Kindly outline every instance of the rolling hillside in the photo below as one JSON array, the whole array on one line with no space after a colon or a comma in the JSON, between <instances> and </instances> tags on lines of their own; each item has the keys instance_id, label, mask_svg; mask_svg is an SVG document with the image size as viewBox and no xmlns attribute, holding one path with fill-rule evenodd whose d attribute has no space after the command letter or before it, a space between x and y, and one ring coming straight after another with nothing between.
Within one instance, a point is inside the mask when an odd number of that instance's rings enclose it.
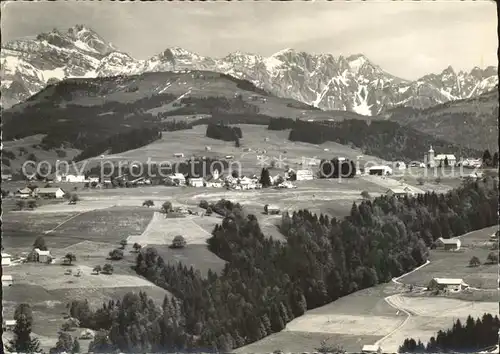
<instances>
[{"instance_id":1,"label":"rolling hillside","mask_svg":"<svg viewBox=\"0 0 500 354\"><path fill-rule=\"evenodd\" d=\"M423 110L407 107L400 107L391 110L380 116L381 118L391 120L411 127L445 140L472 148L481 150L488 149L495 151L498 145L498 133L499 95L497 89L481 94L480 96L441 104Z\"/></svg>"}]
</instances>

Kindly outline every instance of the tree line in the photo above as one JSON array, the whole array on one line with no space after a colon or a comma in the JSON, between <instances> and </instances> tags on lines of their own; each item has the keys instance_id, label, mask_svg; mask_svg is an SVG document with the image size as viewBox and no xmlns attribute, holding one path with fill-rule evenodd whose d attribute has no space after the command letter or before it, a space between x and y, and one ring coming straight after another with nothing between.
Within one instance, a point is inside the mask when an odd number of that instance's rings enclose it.
<instances>
[{"instance_id":1,"label":"tree line","mask_svg":"<svg viewBox=\"0 0 500 354\"><path fill-rule=\"evenodd\" d=\"M464 325L459 319L453 322L453 327L445 331L441 330L437 332L436 336L431 337L426 344L422 343L419 339L407 338L399 348L399 353L446 353L453 352L476 353L494 346L498 344L498 332L500 328L500 321L497 315L494 317L490 314L484 314L482 317L475 320L469 314Z\"/></svg>"},{"instance_id":2,"label":"tree line","mask_svg":"<svg viewBox=\"0 0 500 354\"><path fill-rule=\"evenodd\" d=\"M291 129L288 140L305 142L315 144L321 144L328 141L332 141L355 148L360 148L364 154L377 156L387 160L422 160L430 145L437 151L444 151L462 156L474 156L479 155L478 151L449 143L407 126L402 126L395 122L389 121L371 121L356 119L351 119L335 122L326 121L310 122L299 120L289 120L280 118L271 120L268 129L275 130Z\"/></svg>"},{"instance_id":3,"label":"tree line","mask_svg":"<svg viewBox=\"0 0 500 354\"><path fill-rule=\"evenodd\" d=\"M178 301L178 311L169 309L170 304L154 314L137 305L115 306L109 315L104 309L98 310L105 318L99 327L109 336L105 345L125 351L135 348L142 351L153 351L174 346L179 350L198 348L216 348L223 351L248 344L283 329L287 323L307 310L315 308L354 292L389 280L413 269L426 261L429 248L438 237L447 238L496 224L498 186L496 180L488 179L477 181L466 181L463 186L444 194L427 193L414 197L394 198L383 196L352 205L350 215L341 220L303 210L282 215L280 230L286 239L285 243L264 236L256 217L246 212L239 204L226 201L217 205L217 212L225 215L221 224L215 227L208 242L209 249L227 262L221 274L210 271L205 279L200 272L179 264L168 264L154 248L147 247L137 255L136 272L157 285L171 292Z\"/></svg>"},{"instance_id":4,"label":"tree line","mask_svg":"<svg viewBox=\"0 0 500 354\"><path fill-rule=\"evenodd\" d=\"M215 123L208 123L206 130L206 136L210 138L227 141L233 141L238 142L242 137L242 131L240 127L234 127L226 125L222 122L214 124Z\"/></svg>"}]
</instances>

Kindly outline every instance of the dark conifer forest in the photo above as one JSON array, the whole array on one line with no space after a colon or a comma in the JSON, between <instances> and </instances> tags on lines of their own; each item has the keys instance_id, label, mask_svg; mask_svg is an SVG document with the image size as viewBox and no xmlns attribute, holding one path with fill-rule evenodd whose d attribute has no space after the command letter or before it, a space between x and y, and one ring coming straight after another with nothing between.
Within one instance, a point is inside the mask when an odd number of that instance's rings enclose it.
<instances>
[{"instance_id":1,"label":"dark conifer forest","mask_svg":"<svg viewBox=\"0 0 500 354\"><path fill-rule=\"evenodd\" d=\"M303 210L283 215L280 227L287 243L264 236L255 216L247 213L240 205L227 201L217 203L217 212L225 215L221 224L216 226L208 243L209 249L227 262L221 275L210 272L206 278L196 271L180 264L171 264L160 256L154 248L147 247L137 255L136 272L161 287L170 291L177 300L166 298L160 309L144 294L127 294L122 301L107 303L97 310L90 309L87 302L76 301L72 306L72 315L80 319L82 326L102 330L91 345L90 351L107 352L113 349L130 352L153 352L171 349L186 350L193 348L224 351L256 341L272 333L282 330L287 323L307 310L318 307L351 293L389 280L413 269L426 261L429 247L439 237L447 238L496 224L497 215L498 186L496 181L488 178L483 181L466 181L462 187L440 195L433 193L398 199L385 196L353 205L350 215L341 220Z\"/></svg>"},{"instance_id":2,"label":"dark conifer forest","mask_svg":"<svg viewBox=\"0 0 500 354\"><path fill-rule=\"evenodd\" d=\"M452 352L471 353L482 351L498 344L498 332L500 328L500 320L495 314L494 318L491 314L485 314L481 317L474 320L470 315L464 324L459 320L454 321L452 328L445 330L441 330L434 336L430 338L427 344L422 343L420 339L407 338L399 349L399 353L448 353Z\"/></svg>"},{"instance_id":3,"label":"dark conifer forest","mask_svg":"<svg viewBox=\"0 0 500 354\"><path fill-rule=\"evenodd\" d=\"M289 141L297 141L315 144L320 144L329 141L361 149L364 154L377 156L386 160L421 160L431 144L436 151L442 151L459 156L481 156L481 152L441 140L407 126L402 126L395 122L383 120L370 121L357 119L351 119L333 122L329 121L323 121L309 122L301 120L295 120L279 118L269 120L268 130L280 130L291 129L289 136Z\"/></svg>"},{"instance_id":4,"label":"dark conifer forest","mask_svg":"<svg viewBox=\"0 0 500 354\"><path fill-rule=\"evenodd\" d=\"M234 127L226 125L221 122L216 124L212 123L208 123L206 131L206 136L210 138L227 141L237 141L242 138L242 132L240 127Z\"/></svg>"}]
</instances>

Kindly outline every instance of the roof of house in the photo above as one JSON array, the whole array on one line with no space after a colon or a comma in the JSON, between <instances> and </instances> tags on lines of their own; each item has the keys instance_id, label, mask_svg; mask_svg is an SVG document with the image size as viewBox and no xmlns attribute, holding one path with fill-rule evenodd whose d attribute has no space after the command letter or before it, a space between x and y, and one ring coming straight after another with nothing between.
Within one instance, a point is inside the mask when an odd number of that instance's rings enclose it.
<instances>
[{"instance_id":1,"label":"roof of house","mask_svg":"<svg viewBox=\"0 0 500 354\"><path fill-rule=\"evenodd\" d=\"M376 351L374 352L378 351L379 347L378 345L363 345L362 350L365 351Z\"/></svg>"},{"instance_id":2,"label":"roof of house","mask_svg":"<svg viewBox=\"0 0 500 354\"><path fill-rule=\"evenodd\" d=\"M48 251L43 251L37 248L35 248L34 251L39 255L51 256L50 255L50 251L46 250Z\"/></svg>"},{"instance_id":3,"label":"roof of house","mask_svg":"<svg viewBox=\"0 0 500 354\"><path fill-rule=\"evenodd\" d=\"M18 189L17 192L18 193L24 194L28 194L32 192L31 189L30 189L26 187L22 189Z\"/></svg>"},{"instance_id":4,"label":"roof of house","mask_svg":"<svg viewBox=\"0 0 500 354\"><path fill-rule=\"evenodd\" d=\"M436 283L444 285L456 285L465 284L462 278L433 278L434 281L436 281Z\"/></svg>"},{"instance_id":5,"label":"roof of house","mask_svg":"<svg viewBox=\"0 0 500 354\"><path fill-rule=\"evenodd\" d=\"M11 257L11 255L3 252L1 254L2 259L3 258L7 258Z\"/></svg>"},{"instance_id":6,"label":"roof of house","mask_svg":"<svg viewBox=\"0 0 500 354\"><path fill-rule=\"evenodd\" d=\"M40 188L38 189L38 193L44 194L45 193L55 193L59 191L65 192L60 188L53 187L55 188Z\"/></svg>"},{"instance_id":7,"label":"roof of house","mask_svg":"<svg viewBox=\"0 0 500 354\"><path fill-rule=\"evenodd\" d=\"M280 208L278 206L274 205L268 205L267 208L269 210L279 210Z\"/></svg>"},{"instance_id":8,"label":"roof of house","mask_svg":"<svg viewBox=\"0 0 500 354\"><path fill-rule=\"evenodd\" d=\"M390 170L391 168L388 166L383 165L380 165L376 166L372 166L367 169L367 170L371 170L388 169Z\"/></svg>"},{"instance_id":9,"label":"roof of house","mask_svg":"<svg viewBox=\"0 0 500 354\"><path fill-rule=\"evenodd\" d=\"M11 280L12 282L13 278L12 275L2 275L1 277L2 281L6 281Z\"/></svg>"},{"instance_id":10,"label":"roof of house","mask_svg":"<svg viewBox=\"0 0 500 354\"><path fill-rule=\"evenodd\" d=\"M453 159L451 160L456 160L456 159L455 155L451 154L439 154L435 156L436 161L437 160L439 160L443 159L448 158L448 160Z\"/></svg>"},{"instance_id":11,"label":"roof of house","mask_svg":"<svg viewBox=\"0 0 500 354\"><path fill-rule=\"evenodd\" d=\"M445 239L441 237L437 239L444 244L456 245L457 244L462 242L457 238L455 238Z\"/></svg>"},{"instance_id":12,"label":"roof of house","mask_svg":"<svg viewBox=\"0 0 500 354\"><path fill-rule=\"evenodd\" d=\"M180 173L174 173L174 174L170 176L176 178L181 179L185 179L184 175Z\"/></svg>"},{"instance_id":13,"label":"roof of house","mask_svg":"<svg viewBox=\"0 0 500 354\"><path fill-rule=\"evenodd\" d=\"M5 320L5 325L9 326L13 326L16 325L16 320Z\"/></svg>"},{"instance_id":14,"label":"roof of house","mask_svg":"<svg viewBox=\"0 0 500 354\"><path fill-rule=\"evenodd\" d=\"M197 181L204 181L204 178L200 177L192 177L194 178L190 178L190 182Z\"/></svg>"},{"instance_id":15,"label":"roof of house","mask_svg":"<svg viewBox=\"0 0 500 354\"><path fill-rule=\"evenodd\" d=\"M389 188L387 191L387 192L391 192L397 194L404 194L411 193L414 191L409 187L397 187L393 188Z\"/></svg>"}]
</instances>

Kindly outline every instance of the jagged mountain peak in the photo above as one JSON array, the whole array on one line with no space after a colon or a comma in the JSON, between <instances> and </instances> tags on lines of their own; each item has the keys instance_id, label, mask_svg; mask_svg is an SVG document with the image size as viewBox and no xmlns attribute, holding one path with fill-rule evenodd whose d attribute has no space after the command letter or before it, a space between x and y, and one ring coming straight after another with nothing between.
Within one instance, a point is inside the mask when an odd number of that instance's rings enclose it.
<instances>
[{"instance_id":1,"label":"jagged mountain peak","mask_svg":"<svg viewBox=\"0 0 500 354\"><path fill-rule=\"evenodd\" d=\"M485 69L475 68L471 72L461 71L457 74L450 66L438 74L429 74L415 81L403 80L388 73L372 62L363 54L334 56L330 54L308 53L290 48L285 48L268 57L237 51L222 58L203 56L181 47L169 47L146 60L137 60L118 50L87 26L77 25L63 31L57 30L41 34L35 39L24 39L6 43L1 54L2 72L2 102L17 103L42 89L50 79L62 79L72 77L85 77L126 75L177 70L206 70L229 74L241 79L249 80L258 87L282 97L292 98L323 109L348 110L367 115L373 115L394 106L409 106L423 108L439 103L479 95L498 84L497 67L489 67Z\"/></svg>"}]
</instances>

